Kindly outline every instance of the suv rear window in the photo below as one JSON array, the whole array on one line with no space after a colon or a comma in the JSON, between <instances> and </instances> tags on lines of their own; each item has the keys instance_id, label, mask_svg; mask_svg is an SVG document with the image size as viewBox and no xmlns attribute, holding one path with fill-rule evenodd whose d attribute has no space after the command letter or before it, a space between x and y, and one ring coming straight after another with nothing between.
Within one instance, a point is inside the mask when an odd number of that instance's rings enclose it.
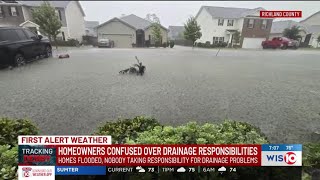
<instances>
[{"instance_id":1,"label":"suv rear window","mask_svg":"<svg viewBox=\"0 0 320 180\"><path fill-rule=\"evenodd\" d=\"M7 29L3 29L1 30L0 28L0 42L7 41L11 42L18 41L20 40L17 33L16 34L15 30Z\"/></svg>"}]
</instances>

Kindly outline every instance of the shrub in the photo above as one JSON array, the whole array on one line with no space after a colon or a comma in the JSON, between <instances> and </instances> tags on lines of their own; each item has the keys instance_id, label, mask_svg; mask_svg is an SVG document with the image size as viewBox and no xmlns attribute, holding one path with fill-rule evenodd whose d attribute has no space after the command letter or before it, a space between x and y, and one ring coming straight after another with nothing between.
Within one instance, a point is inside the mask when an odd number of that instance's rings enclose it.
<instances>
[{"instance_id":1,"label":"shrub","mask_svg":"<svg viewBox=\"0 0 320 180\"><path fill-rule=\"evenodd\" d=\"M206 41L205 46L206 48L210 48L210 44L211 46L210 41Z\"/></svg>"},{"instance_id":2,"label":"shrub","mask_svg":"<svg viewBox=\"0 0 320 180\"><path fill-rule=\"evenodd\" d=\"M167 47L171 46L170 45L170 42L167 42Z\"/></svg>"},{"instance_id":3,"label":"shrub","mask_svg":"<svg viewBox=\"0 0 320 180\"><path fill-rule=\"evenodd\" d=\"M199 125L195 122L191 122L185 125L180 126L176 127L168 126L157 126L154 128L144 132L139 133L136 139L130 138L127 142L131 144L133 143L144 144L233 144L257 144L268 143L267 139L264 134L261 133L260 129L253 126L247 123L227 120L220 124L209 124Z\"/></svg>"},{"instance_id":4,"label":"shrub","mask_svg":"<svg viewBox=\"0 0 320 180\"><path fill-rule=\"evenodd\" d=\"M315 176L315 175L317 171L320 172L320 143L306 143L303 148L303 165L304 171L310 175L311 176ZM318 176L316 179L319 178Z\"/></svg>"},{"instance_id":5,"label":"shrub","mask_svg":"<svg viewBox=\"0 0 320 180\"><path fill-rule=\"evenodd\" d=\"M137 137L138 133L150 130L154 128L155 126L159 126L160 125L154 118L150 118L141 116L138 116L132 119L119 119L118 121L114 122L108 122L100 127L98 127L98 131L94 134L101 135L111 135L113 144L114 143L118 143L117 144L125 142L126 137L127 138L134 139Z\"/></svg>"},{"instance_id":6,"label":"shrub","mask_svg":"<svg viewBox=\"0 0 320 180\"><path fill-rule=\"evenodd\" d=\"M163 48L166 48L167 47L167 43L165 41L162 45Z\"/></svg>"},{"instance_id":7,"label":"shrub","mask_svg":"<svg viewBox=\"0 0 320 180\"><path fill-rule=\"evenodd\" d=\"M17 144L17 140L19 135L37 135L38 133L38 129L30 120L24 119L18 119L0 118L0 145L5 145L5 144L9 145L13 145Z\"/></svg>"},{"instance_id":8,"label":"shrub","mask_svg":"<svg viewBox=\"0 0 320 180\"><path fill-rule=\"evenodd\" d=\"M155 47L157 48L161 46L161 44L158 40L156 43L155 41Z\"/></svg>"},{"instance_id":9,"label":"shrub","mask_svg":"<svg viewBox=\"0 0 320 180\"><path fill-rule=\"evenodd\" d=\"M17 179L16 174L17 170L18 154L18 147L16 146L15 145L12 149L10 145L1 145L0 148L0 179L5 179L3 180L9 179L7 180Z\"/></svg>"},{"instance_id":10,"label":"shrub","mask_svg":"<svg viewBox=\"0 0 320 180\"><path fill-rule=\"evenodd\" d=\"M170 48L173 48L175 44L174 41L170 41Z\"/></svg>"},{"instance_id":11,"label":"shrub","mask_svg":"<svg viewBox=\"0 0 320 180\"><path fill-rule=\"evenodd\" d=\"M211 44L210 47L212 48L216 48L218 46L215 44Z\"/></svg>"},{"instance_id":12,"label":"shrub","mask_svg":"<svg viewBox=\"0 0 320 180\"><path fill-rule=\"evenodd\" d=\"M197 42L197 47L203 47L203 43L199 42L198 44Z\"/></svg>"}]
</instances>

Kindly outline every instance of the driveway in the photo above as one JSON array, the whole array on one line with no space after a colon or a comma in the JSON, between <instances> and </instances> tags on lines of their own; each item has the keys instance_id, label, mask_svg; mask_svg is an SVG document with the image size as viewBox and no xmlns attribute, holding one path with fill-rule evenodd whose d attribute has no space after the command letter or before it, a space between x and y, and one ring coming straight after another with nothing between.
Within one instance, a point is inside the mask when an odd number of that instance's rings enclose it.
<instances>
[{"instance_id":1,"label":"driveway","mask_svg":"<svg viewBox=\"0 0 320 180\"><path fill-rule=\"evenodd\" d=\"M96 48L74 49L68 50L72 58L62 59L52 58L31 63L21 68L0 70L0 115L15 118L30 118L41 128L41 134L59 135L66 134L91 134L101 123L121 117L131 118L138 115L153 116L164 124L179 125L194 120L201 123L210 122L216 123L221 122L226 118L248 122L260 127L273 143L300 143L311 140L312 132L320 130L320 51L296 50L222 50L216 58L217 50L209 49L194 49L178 46L171 49L100 49ZM126 68L135 63L135 55L146 65L147 69L145 76L118 75L119 71Z\"/></svg>"}]
</instances>

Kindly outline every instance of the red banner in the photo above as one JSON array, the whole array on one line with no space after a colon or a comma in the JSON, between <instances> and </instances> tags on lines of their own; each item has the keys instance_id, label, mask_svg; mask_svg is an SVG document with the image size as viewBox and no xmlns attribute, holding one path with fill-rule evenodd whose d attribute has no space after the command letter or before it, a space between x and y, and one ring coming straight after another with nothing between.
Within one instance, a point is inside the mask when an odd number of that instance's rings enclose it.
<instances>
[{"instance_id":1,"label":"red banner","mask_svg":"<svg viewBox=\"0 0 320 180\"><path fill-rule=\"evenodd\" d=\"M81 166L83 165L88 166L261 166L261 145L86 145L79 145L75 146L69 145L63 146L56 146L56 166Z\"/></svg>"},{"instance_id":2,"label":"red banner","mask_svg":"<svg viewBox=\"0 0 320 180\"><path fill-rule=\"evenodd\" d=\"M302 11L260 11L260 17L263 18L301 18L302 16Z\"/></svg>"}]
</instances>

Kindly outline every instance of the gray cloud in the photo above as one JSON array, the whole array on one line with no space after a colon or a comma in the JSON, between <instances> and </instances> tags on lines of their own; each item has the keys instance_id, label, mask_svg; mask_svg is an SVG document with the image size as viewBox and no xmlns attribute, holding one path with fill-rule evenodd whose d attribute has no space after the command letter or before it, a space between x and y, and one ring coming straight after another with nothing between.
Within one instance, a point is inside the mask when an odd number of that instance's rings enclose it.
<instances>
[{"instance_id":1,"label":"gray cloud","mask_svg":"<svg viewBox=\"0 0 320 180\"><path fill-rule=\"evenodd\" d=\"M196 14L202 5L214 6L231 7L251 8L262 7L268 10L301 10L303 17L298 19L292 19L299 21L306 18L316 12L320 11L320 1L258 1L128 1L130 2L122 1L80 1L81 4L86 14L86 20L91 20L98 21L102 23L114 17L120 17L122 13L127 15L134 14L144 18L148 13L155 13L159 17L162 24L167 27L170 25L181 25L192 15L196 15Z\"/></svg>"}]
</instances>

